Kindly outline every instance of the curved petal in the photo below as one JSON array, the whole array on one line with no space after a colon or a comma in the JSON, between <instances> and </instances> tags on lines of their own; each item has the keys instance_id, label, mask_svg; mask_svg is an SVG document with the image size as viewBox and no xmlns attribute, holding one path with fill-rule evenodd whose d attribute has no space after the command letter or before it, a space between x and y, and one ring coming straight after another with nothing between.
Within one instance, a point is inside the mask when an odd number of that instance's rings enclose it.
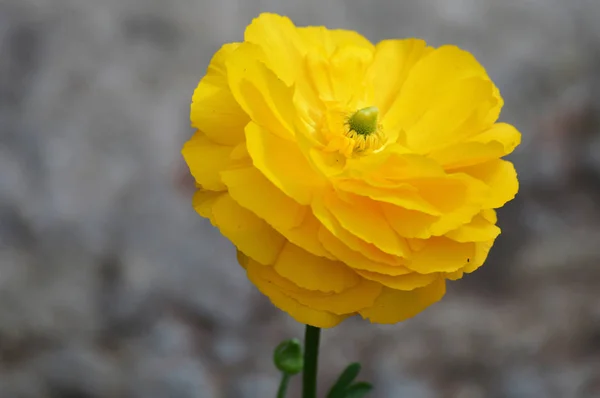
<instances>
[{"instance_id":1,"label":"curved petal","mask_svg":"<svg viewBox=\"0 0 600 398\"><path fill-rule=\"evenodd\" d=\"M489 188L491 193L489 198L482 205L487 208L497 208L501 207L516 196L519 188L519 183L514 165L510 162L498 159L482 164L457 170L467 174L485 183Z\"/></svg>"},{"instance_id":2,"label":"curved petal","mask_svg":"<svg viewBox=\"0 0 600 398\"><path fill-rule=\"evenodd\" d=\"M349 316L337 315L330 312L317 310L306 305L301 304L296 300L287 295L278 287L269 280L268 275L264 275L263 271L269 267L259 265L255 262L250 261L247 266L247 275L250 280L263 294L267 296L276 307L286 312L300 323L322 328L330 328L336 326Z\"/></svg>"},{"instance_id":3,"label":"curved petal","mask_svg":"<svg viewBox=\"0 0 600 398\"><path fill-rule=\"evenodd\" d=\"M471 222L445 234L446 237L458 242L480 242L494 240L501 233L500 229L494 223L486 220L482 214L475 216Z\"/></svg>"},{"instance_id":4,"label":"curved petal","mask_svg":"<svg viewBox=\"0 0 600 398\"><path fill-rule=\"evenodd\" d=\"M471 54L454 46L446 45L436 49L420 59L409 72L399 97L395 100L382 122L386 129L410 128L428 111L439 96L446 92L448 87L458 81L475 77L484 80L490 80L485 70ZM494 92L497 98L501 102L497 88Z\"/></svg>"},{"instance_id":5,"label":"curved petal","mask_svg":"<svg viewBox=\"0 0 600 398\"><path fill-rule=\"evenodd\" d=\"M274 270L281 276L302 288L315 291L338 293L356 285L360 280L357 274L341 262L331 260L313 255L295 245L288 242L283 247L277 259L274 264Z\"/></svg>"},{"instance_id":6,"label":"curved petal","mask_svg":"<svg viewBox=\"0 0 600 398\"><path fill-rule=\"evenodd\" d=\"M502 102L495 94L497 90L491 81L478 78L471 78L453 82L445 91L436 96L422 116L411 126L403 125L406 139L406 145L417 153L429 153L434 150L465 139L476 134L485 129L491 127L496 120L500 113Z\"/></svg>"},{"instance_id":7,"label":"curved petal","mask_svg":"<svg viewBox=\"0 0 600 398\"><path fill-rule=\"evenodd\" d=\"M520 144L521 139L521 135L513 126L502 123L498 123L480 134L474 136L466 141L448 146L430 153L429 157L443 166L446 170L450 170L474 165L500 158L509 154Z\"/></svg>"},{"instance_id":8,"label":"curved petal","mask_svg":"<svg viewBox=\"0 0 600 398\"><path fill-rule=\"evenodd\" d=\"M410 71L419 60L434 49L426 46L425 40L415 39L404 39L402 40L385 40L378 43L375 47L375 52L372 64L370 65L368 76L375 88L374 93L374 105L378 107L383 118L400 93L405 81Z\"/></svg>"},{"instance_id":9,"label":"curved petal","mask_svg":"<svg viewBox=\"0 0 600 398\"><path fill-rule=\"evenodd\" d=\"M469 261L469 263L464 267L463 271L469 273L474 271L483 265L489 254L494 242L494 239L488 241L482 242L477 242L475 245L475 255L473 261Z\"/></svg>"},{"instance_id":10,"label":"curved petal","mask_svg":"<svg viewBox=\"0 0 600 398\"><path fill-rule=\"evenodd\" d=\"M430 274L426 274L410 273L405 275L395 276L387 275L366 271L357 271L357 273L366 279L381 283L384 286L397 290L409 291L429 285L439 278L439 274L434 273Z\"/></svg>"},{"instance_id":11,"label":"curved petal","mask_svg":"<svg viewBox=\"0 0 600 398\"><path fill-rule=\"evenodd\" d=\"M284 230L294 228L301 224L308 209L306 206L302 206L278 189L262 174L255 168L251 166L249 167L232 169L221 172L221 178L223 182L227 187L229 194L233 197L235 201L261 218L278 230Z\"/></svg>"},{"instance_id":12,"label":"curved petal","mask_svg":"<svg viewBox=\"0 0 600 398\"><path fill-rule=\"evenodd\" d=\"M220 232L232 242L238 249L251 258L263 264L271 264L275 262L286 242L284 238L265 222L251 212L237 204L226 192L217 197L205 195L195 197L196 209L202 209L207 214L206 206L202 202L209 201L211 222L219 228Z\"/></svg>"},{"instance_id":13,"label":"curved petal","mask_svg":"<svg viewBox=\"0 0 600 398\"><path fill-rule=\"evenodd\" d=\"M412 272L402 265L390 265L389 263L379 262L367 257L363 252L352 249L343 243L337 238L326 228L322 227L319 231L319 240L323 243L324 247L338 259L357 271L360 270L369 271L394 276L403 275Z\"/></svg>"},{"instance_id":14,"label":"curved petal","mask_svg":"<svg viewBox=\"0 0 600 398\"><path fill-rule=\"evenodd\" d=\"M227 189L221 180L219 172L229 165L230 159L229 157L234 147L221 145L217 144L209 139L202 132L198 131L184 144L182 151L182 155L197 183L206 189L216 191L222 191Z\"/></svg>"},{"instance_id":15,"label":"curved petal","mask_svg":"<svg viewBox=\"0 0 600 398\"><path fill-rule=\"evenodd\" d=\"M363 36L354 31L339 29L334 29L330 30L323 26L298 27L298 33L304 42L306 48L320 48L326 56L332 55L338 47L353 46L373 51L374 47L373 44Z\"/></svg>"},{"instance_id":16,"label":"curved petal","mask_svg":"<svg viewBox=\"0 0 600 398\"><path fill-rule=\"evenodd\" d=\"M424 274L439 272L452 272L460 269L464 267L474 259L476 251L476 244L471 242L463 243L454 241L445 237L433 237L426 240L415 240L415 242L410 242L415 246L421 246L413 254L411 260L407 262L406 267L416 272Z\"/></svg>"},{"instance_id":17,"label":"curved petal","mask_svg":"<svg viewBox=\"0 0 600 398\"><path fill-rule=\"evenodd\" d=\"M315 189L325 186L325 180L315 172L296 144L278 137L251 121L246 128L247 147L255 167L278 188L301 205L309 205Z\"/></svg>"},{"instance_id":18,"label":"curved petal","mask_svg":"<svg viewBox=\"0 0 600 398\"><path fill-rule=\"evenodd\" d=\"M230 55L226 63L229 86L235 99L241 107L250 117L252 121L265 128L273 134L286 139L293 140L297 116L293 102L294 89L287 87L264 62L265 54L260 48L250 43L243 43Z\"/></svg>"},{"instance_id":19,"label":"curved petal","mask_svg":"<svg viewBox=\"0 0 600 398\"><path fill-rule=\"evenodd\" d=\"M249 262L248 269L258 267L257 271L262 275L263 279L267 280L278 288L285 294L302 304L320 311L326 311L338 315L342 315L353 314L360 310L371 306L380 293L382 287L380 284L366 280L361 278L357 284L345 290L338 293L325 293L301 288L277 274L273 268L266 266L262 266L255 262L253 264Z\"/></svg>"},{"instance_id":20,"label":"curved petal","mask_svg":"<svg viewBox=\"0 0 600 398\"><path fill-rule=\"evenodd\" d=\"M370 199L349 194L345 194L343 200L337 196L337 194L330 191L324 194L324 204L328 211L332 214L342 227L352 234L368 243L372 244L384 252L399 257L410 257L410 250L405 240L396 233L387 222L384 216L375 202Z\"/></svg>"},{"instance_id":21,"label":"curved petal","mask_svg":"<svg viewBox=\"0 0 600 398\"><path fill-rule=\"evenodd\" d=\"M244 35L245 41L259 46L264 52L266 60L268 65L287 86L291 86L294 81L297 71L301 64L303 56L305 52L305 46L294 23L287 17L269 13L263 13L256 17L246 29Z\"/></svg>"},{"instance_id":22,"label":"curved petal","mask_svg":"<svg viewBox=\"0 0 600 398\"><path fill-rule=\"evenodd\" d=\"M420 313L428 307L441 299L445 293L445 280L439 279L427 286L409 291L396 290L389 288L384 288L373 306L359 312L362 317L369 320L373 323L388 324L393 324L410 318Z\"/></svg>"},{"instance_id":23,"label":"curved petal","mask_svg":"<svg viewBox=\"0 0 600 398\"><path fill-rule=\"evenodd\" d=\"M213 57L210 63L206 74L202 79L193 94L190 112L191 125L200 130L215 143L223 145L236 145L244 140L244 128L250 119L235 100L229 88L225 66L225 62L240 44L232 43L223 46Z\"/></svg>"}]
</instances>

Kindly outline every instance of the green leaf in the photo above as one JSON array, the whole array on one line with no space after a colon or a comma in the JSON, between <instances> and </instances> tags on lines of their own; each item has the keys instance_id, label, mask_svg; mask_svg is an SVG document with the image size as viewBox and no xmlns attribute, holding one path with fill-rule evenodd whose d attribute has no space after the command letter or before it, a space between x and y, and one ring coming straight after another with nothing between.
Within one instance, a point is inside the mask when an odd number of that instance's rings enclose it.
<instances>
[{"instance_id":1,"label":"green leaf","mask_svg":"<svg viewBox=\"0 0 600 398\"><path fill-rule=\"evenodd\" d=\"M352 363L344 370L328 393L327 398L340 398L345 397L344 392L345 394L346 389L355 379L358 375L361 369L361 365L358 363Z\"/></svg>"},{"instance_id":2,"label":"green leaf","mask_svg":"<svg viewBox=\"0 0 600 398\"><path fill-rule=\"evenodd\" d=\"M354 384L347 389L342 397L345 398L362 398L366 396L373 388L371 384L366 382L359 382Z\"/></svg>"}]
</instances>

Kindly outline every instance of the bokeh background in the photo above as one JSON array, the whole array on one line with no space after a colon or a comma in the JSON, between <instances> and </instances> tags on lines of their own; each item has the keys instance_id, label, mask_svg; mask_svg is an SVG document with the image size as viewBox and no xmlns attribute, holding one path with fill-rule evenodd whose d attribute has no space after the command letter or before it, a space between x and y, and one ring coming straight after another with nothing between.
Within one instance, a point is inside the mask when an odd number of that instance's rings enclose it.
<instances>
[{"instance_id":1,"label":"bokeh background","mask_svg":"<svg viewBox=\"0 0 600 398\"><path fill-rule=\"evenodd\" d=\"M354 318L322 335L321 392L350 361L363 361L363 377L376 385L372 398L587 398L600 397L600 9L599 0L335 0L331 1L237 0L0 0L0 398L274 398L279 376L270 362L272 349L280 339L302 335L302 328L257 293L236 264L232 246L191 208L191 182L178 151L190 134L188 102L212 55L224 42L240 40L245 26L261 11L285 12L298 24L357 29L373 41L394 37L421 37L435 45L454 43L474 53L501 89L507 103L501 118L523 131L523 143L513 156L523 181L520 196L499 213L503 233L485 267L461 281L450 284L446 299L415 318L395 326L375 326Z\"/></svg>"}]
</instances>

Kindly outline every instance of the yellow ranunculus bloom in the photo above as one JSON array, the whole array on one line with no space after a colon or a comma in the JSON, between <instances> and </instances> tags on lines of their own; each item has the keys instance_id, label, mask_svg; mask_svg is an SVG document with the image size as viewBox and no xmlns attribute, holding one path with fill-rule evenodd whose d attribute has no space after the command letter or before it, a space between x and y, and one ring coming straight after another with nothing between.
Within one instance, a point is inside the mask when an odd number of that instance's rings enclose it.
<instances>
[{"instance_id":1,"label":"yellow ranunculus bloom","mask_svg":"<svg viewBox=\"0 0 600 398\"><path fill-rule=\"evenodd\" d=\"M286 17L263 13L246 28L243 42L224 45L213 57L206 74L193 94L190 117L196 133L185 145L182 153L199 187L192 202L197 211L212 222L238 248L238 258L253 283L277 306L300 322L319 327L331 327L357 313L375 323L396 323L415 315L444 296L446 279L455 280L481 267L499 232L495 210L513 198L519 189L514 165L502 159L520 143L520 133L510 125L496 122L503 104L499 91L472 55L453 46L429 47L419 39L387 40L374 45L353 31L327 29L323 27L297 27Z\"/></svg>"}]
</instances>

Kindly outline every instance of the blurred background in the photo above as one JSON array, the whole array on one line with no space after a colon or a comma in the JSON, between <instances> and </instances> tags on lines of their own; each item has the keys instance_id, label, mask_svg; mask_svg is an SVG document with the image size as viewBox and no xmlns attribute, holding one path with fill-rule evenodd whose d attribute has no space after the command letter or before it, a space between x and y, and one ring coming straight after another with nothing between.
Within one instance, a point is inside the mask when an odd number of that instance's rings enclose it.
<instances>
[{"instance_id":1,"label":"blurred background","mask_svg":"<svg viewBox=\"0 0 600 398\"><path fill-rule=\"evenodd\" d=\"M374 42L389 37L422 37L435 46L451 42L474 53L500 88L507 103L501 118L523 131L523 144L513 156L523 182L519 197L499 213L503 232L485 268L450 286L443 301L415 318L395 326L375 326L354 318L322 335L321 392L350 361L363 361L363 378L376 384L375 398L587 398L600 397L600 6L599 0L439 0L397 1L171 0L0 0L0 398L273 398L280 378L270 361L272 349L281 339L302 335L302 327L277 310L252 287L236 264L232 246L191 208L191 183L179 152L183 142L191 135L188 110L191 96L213 53L225 42L240 40L245 26L262 10L287 14L299 25L321 25L358 30Z\"/></svg>"}]
</instances>

